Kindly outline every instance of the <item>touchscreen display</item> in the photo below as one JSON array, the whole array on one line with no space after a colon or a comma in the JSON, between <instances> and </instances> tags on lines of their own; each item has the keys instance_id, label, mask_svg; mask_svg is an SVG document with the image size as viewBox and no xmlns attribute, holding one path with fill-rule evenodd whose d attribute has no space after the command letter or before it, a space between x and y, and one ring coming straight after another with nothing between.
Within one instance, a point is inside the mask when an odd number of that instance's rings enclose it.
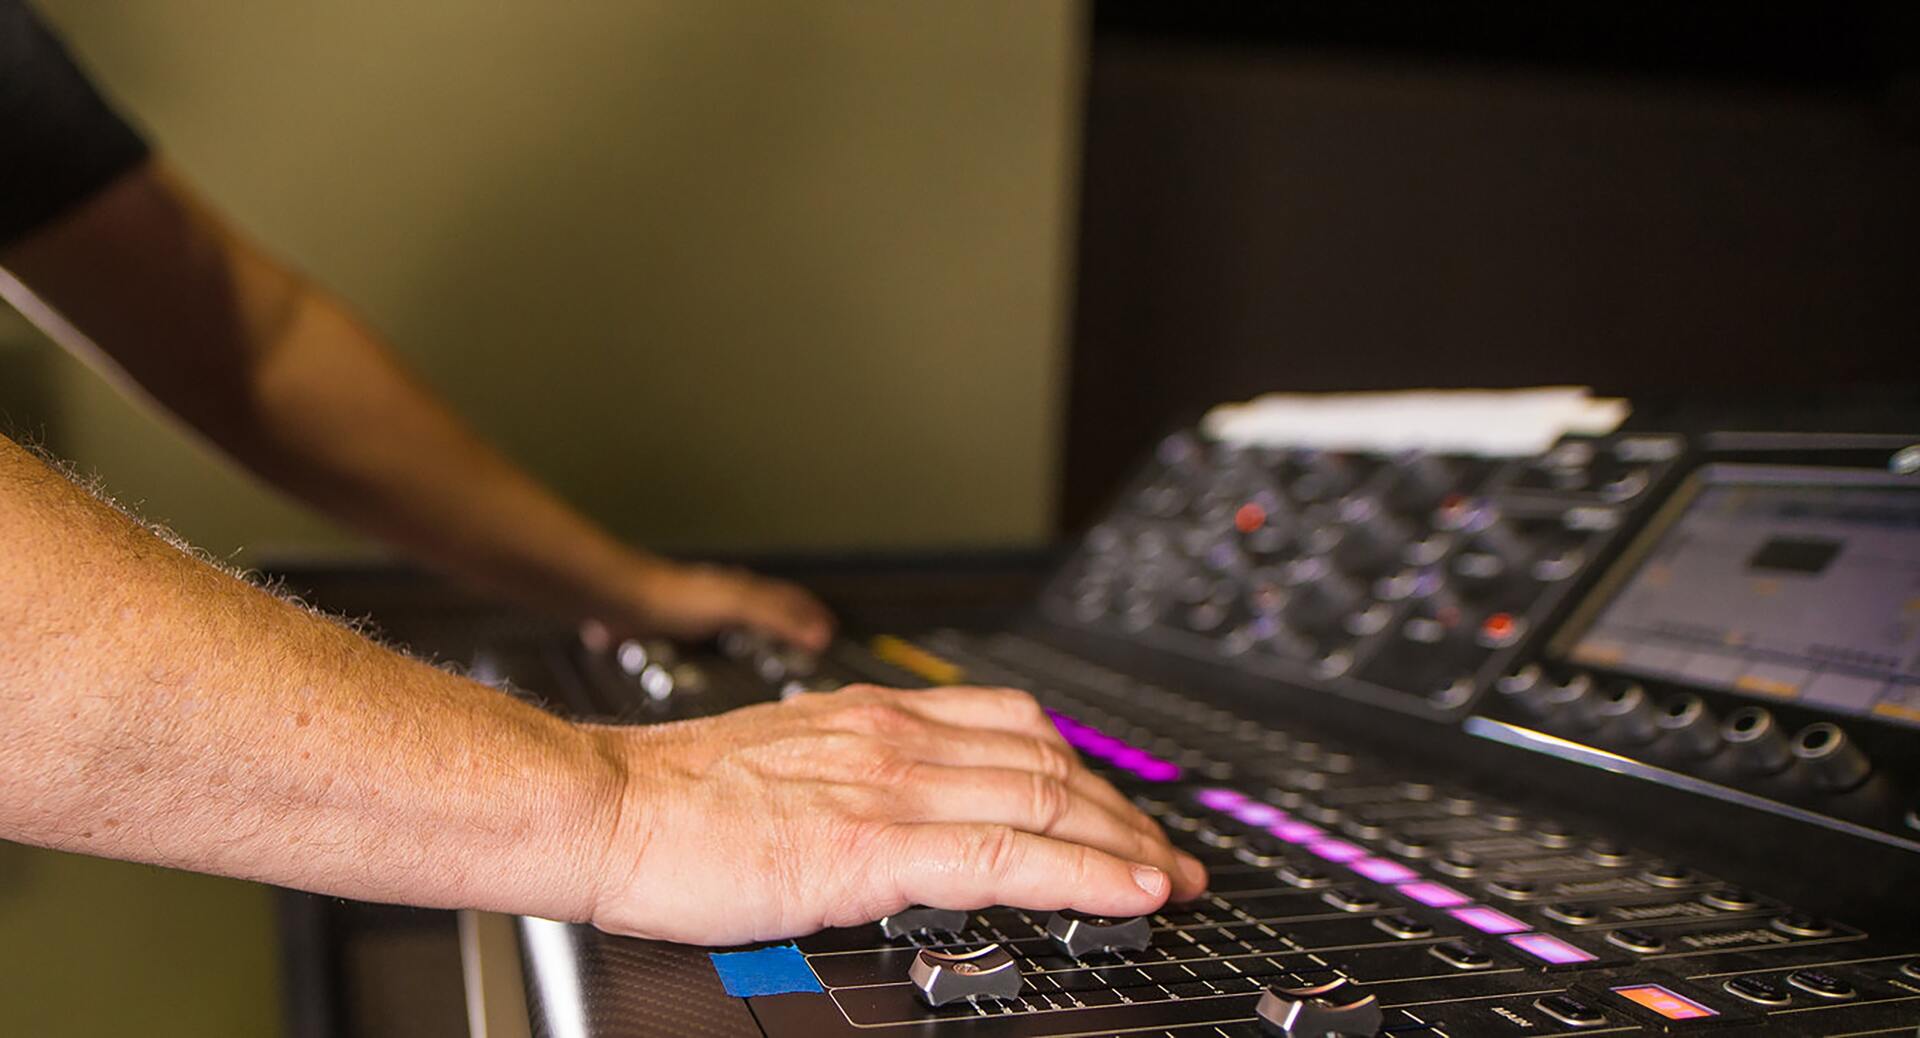
<instances>
[{"instance_id":1,"label":"touchscreen display","mask_svg":"<svg viewBox=\"0 0 1920 1038\"><path fill-rule=\"evenodd\" d=\"M1608 600L1562 651L1575 662L1763 698L1793 700L1822 709L1920 725L1920 486L1706 481Z\"/></svg>"}]
</instances>

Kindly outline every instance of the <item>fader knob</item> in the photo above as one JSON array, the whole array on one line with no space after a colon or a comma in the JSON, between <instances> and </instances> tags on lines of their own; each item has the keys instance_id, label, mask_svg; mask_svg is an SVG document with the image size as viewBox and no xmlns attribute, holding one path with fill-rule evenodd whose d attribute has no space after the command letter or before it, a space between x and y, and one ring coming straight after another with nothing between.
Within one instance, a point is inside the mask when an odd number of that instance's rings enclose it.
<instances>
[{"instance_id":1,"label":"fader knob","mask_svg":"<svg viewBox=\"0 0 1920 1038\"><path fill-rule=\"evenodd\" d=\"M1806 766L1814 785L1823 791L1837 793L1854 789L1866 780L1871 771L1871 764L1863 752L1850 740L1842 729L1830 723L1822 722L1807 726L1795 735L1791 747L1793 756Z\"/></svg>"},{"instance_id":2,"label":"fader knob","mask_svg":"<svg viewBox=\"0 0 1920 1038\"><path fill-rule=\"evenodd\" d=\"M1793 761L1793 755L1772 714L1761 707L1742 707L1729 715L1722 727L1721 736L1735 756L1737 766L1744 772L1759 775L1775 774L1785 769Z\"/></svg>"},{"instance_id":3,"label":"fader knob","mask_svg":"<svg viewBox=\"0 0 1920 1038\"><path fill-rule=\"evenodd\" d=\"M1151 945L1151 933L1149 921L1145 917L1111 918L1088 915L1068 910L1054 913L1046 924L1048 934L1065 954L1077 959L1091 953L1121 950L1142 951Z\"/></svg>"},{"instance_id":4,"label":"fader knob","mask_svg":"<svg viewBox=\"0 0 1920 1038\"><path fill-rule=\"evenodd\" d=\"M969 920L969 913L958 910L951 910L919 906L913 906L882 918L878 924L886 937L899 938L915 933L935 931L957 933L966 928Z\"/></svg>"},{"instance_id":5,"label":"fader knob","mask_svg":"<svg viewBox=\"0 0 1920 1038\"><path fill-rule=\"evenodd\" d=\"M998 944L991 944L971 951L952 953L926 949L920 949L909 969L909 978L923 1001L936 1008L958 1000L982 998L1010 1000L1018 997L1024 986L1024 980L1013 957Z\"/></svg>"},{"instance_id":6,"label":"fader knob","mask_svg":"<svg viewBox=\"0 0 1920 1038\"><path fill-rule=\"evenodd\" d=\"M1375 995L1363 993L1344 977L1333 981L1309 987L1283 987L1265 990L1256 1006L1256 1014L1267 1033L1293 1038L1370 1038L1379 1034L1385 1018Z\"/></svg>"},{"instance_id":7,"label":"fader knob","mask_svg":"<svg viewBox=\"0 0 1920 1038\"><path fill-rule=\"evenodd\" d=\"M1282 609L1283 617L1294 628L1311 633L1325 633L1334 630L1345 616L1352 612L1361 602L1361 592L1352 582L1337 572L1321 557L1311 557L1295 561L1284 573L1289 595Z\"/></svg>"}]
</instances>

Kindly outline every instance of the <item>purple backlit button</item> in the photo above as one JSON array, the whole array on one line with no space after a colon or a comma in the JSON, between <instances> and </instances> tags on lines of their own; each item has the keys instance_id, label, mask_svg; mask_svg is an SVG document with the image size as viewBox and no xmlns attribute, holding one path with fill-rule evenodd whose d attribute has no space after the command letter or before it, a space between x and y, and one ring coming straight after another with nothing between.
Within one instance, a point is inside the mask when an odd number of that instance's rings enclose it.
<instances>
[{"instance_id":1,"label":"purple backlit button","mask_svg":"<svg viewBox=\"0 0 1920 1038\"><path fill-rule=\"evenodd\" d=\"M1454 918L1484 933L1497 935L1518 933L1531 929L1528 925L1513 917L1497 910L1482 905L1451 909L1448 914Z\"/></svg>"},{"instance_id":2,"label":"purple backlit button","mask_svg":"<svg viewBox=\"0 0 1920 1038\"><path fill-rule=\"evenodd\" d=\"M1316 856L1333 863L1347 863L1366 856L1366 850L1360 846L1341 840L1317 840L1306 845L1306 849Z\"/></svg>"},{"instance_id":3,"label":"purple backlit button","mask_svg":"<svg viewBox=\"0 0 1920 1038\"><path fill-rule=\"evenodd\" d=\"M1400 884L1394 888L1401 894L1425 906L1440 908L1449 908L1467 904L1471 899L1461 892L1451 887L1433 881L1419 881ZM1522 926L1517 928L1523 930L1527 928Z\"/></svg>"},{"instance_id":4,"label":"purple backlit button","mask_svg":"<svg viewBox=\"0 0 1920 1038\"><path fill-rule=\"evenodd\" d=\"M1170 782L1178 780L1183 772L1176 764L1157 758L1151 758L1130 769L1132 773L1145 780L1155 782Z\"/></svg>"},{"instance_id":5,"label":"purple backlit button","mask_svg":"<svg viewBox=\"0 0 1920 1038\"><path fill-rule=\"evenodd\" d=\"M1270 805L1254 801L1248 801L1230 809L1230 814L1239 821L1248 825L1264 827L1274 825L1286 821L1289 817L1284 811Z\"/></svg>"},{"instance_id":6,"label":"purple backlit button","mask_svg":"<svg viewBox=\"0 0 1920 1038\"><path fill-rule=\"evenodd\" d=\"M1549 965L1564 965L1596 961L1598 956L1551 935L1540 933L1522 933L1506 937L1506 941L1512 946Z\"/></svg>"},{"instance_id":7,"label":"purple backlit button","mask_svg":"<svg viewBox=\"0 0 1920 1038\"><path fill-rule=\"evenodd\" d=\"M1292 844L1303 844L1317 839L1324 835L1324 830L1308 823L1297 821L1288 821L1272 827L1267 832L1283 841Z\"/></svg>"},{"instance_id":8,"label":"purple backlit button","mask_svg":"<svg viewBox=\"0 0 1920 1038\"><path fill-rule=\"evenodd\" d=\"M1209 809L1225 812L1247 801L1246 795L1235 790L1215 787L1201 789L1195 795L1196 801Z\"/></svg>"},{"instance_id":9,"label":"purple backlit button","mask_svg":"<svg viewBox=\"0 0 1920 1038\"><path fill-rule=\"evenodd\" d=\"M1366 857L1353 862L1348 865L1356 873L1370 880L1382 883L1401 883L1415 879L1418 874L1412 869L1397 862L1375 857Z\"/></svg>"}]
</instances>

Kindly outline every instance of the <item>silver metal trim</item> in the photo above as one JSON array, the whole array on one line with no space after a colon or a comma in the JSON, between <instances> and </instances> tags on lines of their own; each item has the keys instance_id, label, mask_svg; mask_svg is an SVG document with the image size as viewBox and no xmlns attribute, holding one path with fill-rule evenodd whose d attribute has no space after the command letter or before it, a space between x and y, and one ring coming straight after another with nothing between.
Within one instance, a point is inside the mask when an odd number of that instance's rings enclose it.
<instances>
[{"instance_id":1,"label":"silver metal trim","mask_svg":"<svg viewBox=\"0 0 1920 1038\"><path fill-rule=\"evenodd\" d=\"M1468 717L1462 728L1471 735L1579 764L1744 806L1884 844L1906 851L1920 853L1920 842L1767 798L1507 722L1481 716Z\"/></svg>"}]
</instances>

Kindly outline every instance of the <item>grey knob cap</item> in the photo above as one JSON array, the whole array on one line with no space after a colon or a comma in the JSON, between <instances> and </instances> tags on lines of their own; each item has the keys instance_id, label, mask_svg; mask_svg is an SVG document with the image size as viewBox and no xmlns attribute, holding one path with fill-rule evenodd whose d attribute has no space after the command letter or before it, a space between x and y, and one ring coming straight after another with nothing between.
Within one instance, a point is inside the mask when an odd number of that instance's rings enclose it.
<instances>
[{"instance_id":1,"label":"grey knob cap","mask_svg":"<svg viewBox=\"0 0 1920 1038\"><path fill-rule=\"evenodd\" d=\"M1719 751L1723 744L1719 729L1719 723L1703 700L1698 695L1684 694L1666 700L1655 719L1657 728L1676 750L1684 755L1696 758L1710 757Z\"/></svg>"},{"instance_id":2,"label":"grey knob cap","mask_svg":"<svg viewBox=\"0 0 1920 1038\"><path fill-rule=\"evenodd\" d=\"M1256 1007L1257 1016L1268 1033L1293 1038L1370 1038L1379 1034L1384 1021L1382 1011L1375 996L1363 993L1344 977L1312 987L1269 989L1263 993Z\"/></svg>"},{"instance_id":3,"label":"grey knob cap","mask_svg":"<svg viewBox=\"0 0 1920 1038\"><path fill-rule=\"evenodd\" d=\"M1639 744L1652 741L1659 733L1656 723L1656 713L1649 697L1639 683L1630 682L1611 686L1592 699L1588 705L1588 713L1592 722L1603 729L1605 734L1621 742Z\"/></svg>"},{"instance_id":4,"label":"grey knob cap","mask_svg":"<svg viewBox=\"0 0 1920 1038\"><path fill-rule=\"evenodd\" d=\"M1072 910L1053 913L1046 925L1047 933L1064 953L1076 959L1091 953L1124 950L1141 951L1151 945L1150 923L1145 917L1113 918L1086 915Z\"/></svg>"},{"instance_id":5,"label":"grey knob cap","mask_svg":"<svg viewBox=\"0 0 1920 1038\"><path fill-rule=\"evenodd\" d=\"M1825 792L1838 793L1856 788L1867 779L1872 769L1867 757L1838 726L1824 721L1804 727L1792 740L1791 753L1806 767L1814 785Z\"/></svg>"},{"instance_id":6,"label":"grey knob cap","mask_svg":"<svg viewBox=\"0 0 1920 1038\"><path fill-rule=\"evenodd\" d=\"M966 952L952 953L926 949L920 949L909 969L909 979L928 1006L939 1007L959 1000L978 999L1010 1000L1018 997L1024 986L1024 980L1013 957L997 943Z\"/></svg>"},{"instance_id":7,"label":"grey knob cap","mask_svg":"<svg viewBox=\"0 0 1920 1038\"><path fill-rule=\"evenodd\" d=\"M1794 760L1787 741L1770 711L1759 707L1742 707L1729 714L1721 729L1721 737L1735 756L1736 765L1746 773L1760 775L1775 774L1787 768Z\"/></svg>"},{"instance_id":8,"label":"grey knob cap","mask_svg":"<svg viewBox=\"0 0 1920 1038\"><path fill-rule=\"evenodd\" d=\"M941 932L958 933L967 927L970 914L964 911L943 909L920 906L912 906L901 911L882 918L879 922L882 933L888 938L897 938L916 933L937 931Z\"/></svg>"}]
</instances>

